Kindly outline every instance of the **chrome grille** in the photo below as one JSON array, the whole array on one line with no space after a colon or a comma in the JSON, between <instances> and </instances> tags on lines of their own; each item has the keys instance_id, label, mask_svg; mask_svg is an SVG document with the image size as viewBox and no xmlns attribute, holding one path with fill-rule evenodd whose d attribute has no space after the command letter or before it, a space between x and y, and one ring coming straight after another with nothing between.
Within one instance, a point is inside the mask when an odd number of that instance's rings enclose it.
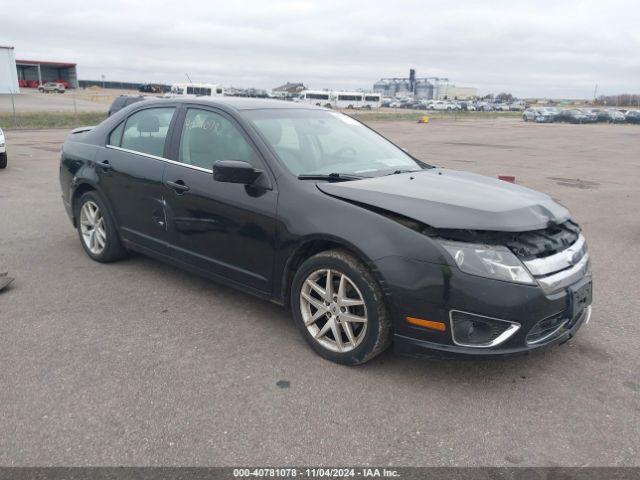
<instances>
[{"instance_id":1,"label":"chrome grille","mask_svg":"<svg viewBox=\"0 0 640 480\"><path fill-rule=\"evenodd\" d=\"M546 293L550 294L563 289L572 284L590 272L590 266L589 257L585 240L583 236L579 235L577 240L567 248L561 251L549 256L527 260L523 262L526 267L535 278Z\"/></svg>"}]
</instances>

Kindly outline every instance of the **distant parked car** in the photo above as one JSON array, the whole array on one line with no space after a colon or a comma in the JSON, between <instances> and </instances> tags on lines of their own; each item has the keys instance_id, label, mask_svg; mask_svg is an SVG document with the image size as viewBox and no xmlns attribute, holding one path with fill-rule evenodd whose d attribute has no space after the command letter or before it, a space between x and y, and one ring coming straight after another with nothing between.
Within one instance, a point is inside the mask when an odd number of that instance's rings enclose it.
<instances>
[{"instance_id":1,"label":"distant parked car","mask_svg":"<svg viewBox=\"0 0 640 480\"><path fill-rule=\"evenodd\" d=\"M633 111L631 110L626 112L626 121L629 123L640 124L640 111Z\"/></svg>"},{"instance_id":2,"label":"distant parked car","mask_svg":"<svg viewBox=\"0 0 640 480\"><path fill-rule=\"evenodd\" d=\"M587 123L594 123L598 121L598 114L599 110L597 109L581 109L581 111L587 118Z\"/></svg>"},{"instance_id":3,"label":"distant parked car","mask_svg":"<svg viewBox=\"0 0 640 480\"><path fill-rule=\"evenodd\" d=\"M436 101L431 104L430 109L435 110L440 110L451 111L456 110L460 108L458 104L448 101Z\"/></svg>"},{"instance_id":4,"label":"distant parked car","mask_svg":"<svg viewBox=\"0 0 640 480\"><path fill-rule=\"evenodd\" d=\"M411 109L423 109L425 108L421 102L419 101L414 101L413 100L406 102L402 107L402 108Z\"/></svg>"},{"instance_id":5,"label":"distant parked car","mask_svg":"<svg viewBox=\"0 0 640 480\"><path fill-rule=\"evenodd\" d=\"M6 168L8 161L6 146L6 142L4 134L1 128L0 129L0 169L2 169Z\"/></svg>"},{"instance_id":6,"label":"distant parked car","mask_svg":"<svg viewBox=\"0 0 640 480\"><path fill-rule=\"evenodd\" d=\"M560 112L559 119L561 121L577 124L588 123L590 122L590 118L581 111L577 109L565 109Z\"/></svg>"},{"instance_id":7,"label":"distant parked car","mask_svg":"<svg viewBox=\"0 0 640 480\"><path fill-rule=\"evenodd\" d=\"M558 112L548 108L542 108L538 109L538 114L534 120L538 123L552 123L556 121L558 116Z\"/></svg>"},{"instance_id":8,"label":"distant parked car","mask_svg":"<svg viewBox=\"0 0 640 480\"><path fill-rule=\"evenodd\" d=\"M122 109L134 103L144 100L146 97L142 96L120 95L114 101L110 107L108 111L108 116L110 116Z\"/></svg>"},{"instance_id":9,"label":"distant parked car","mask_svg":"<svg viewBox=\"0 0 640 480\"><path fill-rule=\"evenodd\" d=\"M64 80L61 79L57 79L52 82L54 83L59 83L63 85L64 85L65 89L67 90L71 88L71 87L70 83Z\"/></svg>"},{"instance_id":10,"label":"distant parked car","mask_svg":"<svg viewBox=\"0 0 640 480\"><path fill-rule=\"evenodd\" d=\"M597 119L599 122L616 123L625 123L625 114L617 110L613 109L609 109L607 110L597 110L596 115L597 113Z\"/></svg>"},{"instance_id":11,"label":"distant parked car","mask_svg":"<svg viewBox=\"0 0 640 480\"><path fill-rule=\"evenodd\" d=\"M65 85L62 83L52 82L48 82L38 87L39 92L44 93L49 93L53 92L58 93L65 93L66 89Z\"/></svg>"},{"instance_id":12,"label":"distant parked car","mask_svg":"<svg viewBox=\"0 0 640 480\"><path fill-rule=\"evenodd\" d=\"M523 121L534 121L538 123L551 123L555 121L556 115L551 111L545 108L527 108L523 113Z\"/></svg>"},{"instance_id":13,"label":"distant parked car","mask_svg":"<svg viewBox=\"0 0 640 480\"><path fill-rule=\"evenodd\" d=\"M479 102L476 107L478 111L492 111L494 110L493 105L487 102Z\"/></svg>"},{"instance_id":14,"label":"distant parked car","mask_svg":"<svg viewBox=\"0 0 640 480\"><path fill-rule=\"evenodd\" d=\"M144 84L144 85L139 86L138 91L144 93L164 93L168 91L168 87L160 85L154 84Z\"/></svg>"},{"instance_id":15,"label":"distant parked car","mask_svg":"<svg viewBox=\"0 0 640 480\"><path fill-rule=\"evenodd\" d=\"M538 109L534 108L527 108L523 113L523 121L535 121L535 120L538 115Z\"/></svg>"}]
</instances>

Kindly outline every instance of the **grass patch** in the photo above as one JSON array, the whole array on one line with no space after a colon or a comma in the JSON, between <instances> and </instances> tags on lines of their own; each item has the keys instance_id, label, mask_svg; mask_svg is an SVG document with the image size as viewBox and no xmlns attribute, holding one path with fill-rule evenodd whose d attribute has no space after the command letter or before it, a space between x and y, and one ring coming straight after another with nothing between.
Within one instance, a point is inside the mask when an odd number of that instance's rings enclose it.
<instances>
[{"instance_id":1,"label":"grass patch","mask_svg":"<svg viewBox=\"0 0 640 480\"><path fill-rule=\"evenodd\" d=\"M410 110L408 111L384 111L358 112L350 113L346 111L342 111L363 122L372 121L411 121L416 122L423 116L427 116L432 120L447 119L451 120L464 119L498 118L498 117L519 118L523 112L515 112L495 111L491 112L475 111L422 111Z\"/></svg>"},{"instance_id":2,"label":"grass patch","mask_svg":"<svg viewBox=\"0 0 640 480\"><path fill-rule=\"evenodd\" d=\"M7 130L14 129L34 129L57 128L73 128L96 125L106 118L106 113L102 112L80 112L76 113L58 112L37 112L21 113L14 115L10 113L1 112L0 115L0 127Z\"/></svg>"}]
</instances>

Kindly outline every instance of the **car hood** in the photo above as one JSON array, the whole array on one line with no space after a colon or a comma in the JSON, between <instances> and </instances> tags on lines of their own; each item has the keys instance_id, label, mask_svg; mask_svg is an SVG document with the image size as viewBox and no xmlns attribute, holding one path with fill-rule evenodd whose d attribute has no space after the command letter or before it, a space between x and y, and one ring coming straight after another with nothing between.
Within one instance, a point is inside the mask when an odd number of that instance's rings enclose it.
<instances>
[{"instance_id":1,"label":"car hood","mask_svg":"<svg viewBox=\"0 0 640 480\"><path fill-rule=\"evenodd\" d=\"M339 183L318 183L317 187L324 193L341 199L375 207L403 215L436 228L505 231L517 232L544 229L551 223L559 224L570 218L570 212L547 195L530 189L496 179L462 171L434 168L417 172L392 175Z\"/></svg>"}]
</instances>

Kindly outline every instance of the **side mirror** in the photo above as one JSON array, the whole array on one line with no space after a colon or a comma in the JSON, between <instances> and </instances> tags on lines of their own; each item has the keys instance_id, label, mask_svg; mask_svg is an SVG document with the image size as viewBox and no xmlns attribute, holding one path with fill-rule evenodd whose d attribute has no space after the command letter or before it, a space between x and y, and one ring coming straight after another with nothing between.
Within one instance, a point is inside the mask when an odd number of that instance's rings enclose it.
<instances>
[{"instance_id":1,"label":"side mirror","mask_svg":"<svg viewBox=\"0 0 640 480\"><path fill-rule=\"evenodd\" d=\"M253 183L262 175L262 171L255 169L249 162L230 160L219 160L214 163L213 168L213 176L216 181L230 183L236 183L248 185Z\"/></svg>"}]
</instances>

